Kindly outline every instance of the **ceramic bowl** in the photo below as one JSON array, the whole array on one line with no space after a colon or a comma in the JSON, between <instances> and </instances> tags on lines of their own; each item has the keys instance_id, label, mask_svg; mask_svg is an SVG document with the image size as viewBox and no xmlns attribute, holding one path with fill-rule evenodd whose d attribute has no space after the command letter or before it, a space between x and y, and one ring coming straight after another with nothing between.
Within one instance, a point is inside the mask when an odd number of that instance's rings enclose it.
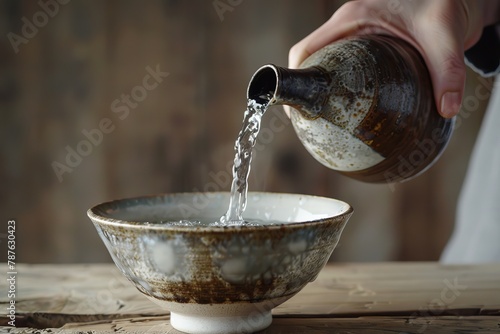
<instances>
[{"instance_id":1,"label":"ceramic bowl","mask_svg":"<svg viewBox=\"0 0 500 334\"><path fill-rule=\"evenodd\" d=\"M252 332L266 328L272 321L271 310L297 293L309 282L313 281L328 260L340 237L342 231L353 210L349 204L338 200L320 197L292 194L264 193L249 193L244 218L283 222L281 224L257 226L201 227L165 226L156 222L175 221L182 219L215 220L226 212L229 201L229 193L183 193L119 200L101 204L89 209L88 214L116 265L138 290L169 311L172 326L181 331L191 333L241 333Z\"/></svg>"}]
</instances>

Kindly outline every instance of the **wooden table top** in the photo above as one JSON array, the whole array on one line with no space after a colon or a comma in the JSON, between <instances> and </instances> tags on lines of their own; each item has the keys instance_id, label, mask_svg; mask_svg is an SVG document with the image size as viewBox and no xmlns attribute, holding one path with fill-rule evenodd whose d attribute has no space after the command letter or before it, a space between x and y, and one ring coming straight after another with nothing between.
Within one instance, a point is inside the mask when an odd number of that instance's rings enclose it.
<instances>
[{"instance_id":1,"label":"wooden table top","mask_svg":"<svg viewBox=\"0 0 500 334\"><path fill-rule=\"evenodd\" d=\"M468 332L500 333L500 264L447 266L434 263L408 263L343 264L329 264L322 271L317 279L288 301L274 309L272 325L260 333L435 333ZM9 326L8 308L10 300L7 295L8 283L4 278L0 282L0 325L12 333L106 333L112 332L131 333L180 333L170 326L168 312L147 299L126 280L113 264L67 265L36 265L18 264L16 279L16 328Z\"/></svg>"}]
</instances>

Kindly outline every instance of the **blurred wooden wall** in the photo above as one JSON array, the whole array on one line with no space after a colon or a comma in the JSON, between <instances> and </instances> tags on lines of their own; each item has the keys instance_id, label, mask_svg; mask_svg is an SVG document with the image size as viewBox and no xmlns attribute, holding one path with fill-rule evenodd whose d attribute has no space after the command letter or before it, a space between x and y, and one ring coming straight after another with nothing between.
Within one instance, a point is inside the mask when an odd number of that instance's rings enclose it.
<instances>
[{"instance_id":1,"label":"blurred wooden wall","mask_svg":"<svg viewBox=\"0 0 500 334\"><path fill-rule=\"evenodd\" d=\"M342 1L315 0L189 1L170 0L160 1L90 1L76 0L54 6L55 0L42 0L50 9L43 9L38 1L0 1L0 106L1 110L0 195L1 225L6 226L7 219L16 219L18 262L98 262L111 260L86 215L86 209L97 203L118 198L165 192L229 190L228 167L233 155L232 146L241 124L248 80L257 68L267 62L287 66L288 48L328 19ZM337 175L312 159L298 141L281 110L277 107L266 115L250 181L250 189L257 190L314 194L335 197L353 204L355 212L332 258L339 261L436 260L452 229L456 201L469 156L482 115L485 101L474 102L476 87L486 84L469 72L468 94L471 100L451 143L439 163L423 176L394 188L387 185L367 185ZM87 155L59 180L54 171L54 162L66 164L67 147L83 150ZM150 91L144 88L144 79L149 72L158 70L169 74L158 74L157 87L151 88L155 81L147 81ZM87 132L94 133L95 146L86 147L82 142ZM39 25L36 32L26 30L26 20ZM101 126L108 131L100 138L93 130ZM6 244L4 231L0 231L1 248ZM13 43L13 34L24 38ZM218 13L213 4L226 11Z\"/></svg>"}]
</instances>

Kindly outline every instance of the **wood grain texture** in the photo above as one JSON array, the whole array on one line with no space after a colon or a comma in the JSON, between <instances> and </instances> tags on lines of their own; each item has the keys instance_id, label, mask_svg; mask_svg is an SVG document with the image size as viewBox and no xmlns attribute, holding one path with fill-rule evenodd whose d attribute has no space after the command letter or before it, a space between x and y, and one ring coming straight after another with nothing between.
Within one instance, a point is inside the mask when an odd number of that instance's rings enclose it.
<instances>
[{"instance_id":1,"label":"wood grain texture","mask_svg":"<svg viewBox=\"0 0 500 334\"><path fill-rule=\"evenodd\" d=\"M412 333L424 332L438 332L446 328L461 329L464 333L478 329L493 333L500 323L500 265L445 266L434 263L379 263L375 264L357 264L327 265L316 280L308 285L299 293L273 311L273 325L265 333L279 333L293 327L305 332L319 333L335 331L339 332L351 330L355 333L364 333L374 328L382 332L400 331ZM17 325L26 328L60 328L67 332L76 331L139 330L143 332L149 330L175 333L168 323L168 312L152 302L135 289L113 265L18 265ZM6 325L8 320L5 315L6 297L0 295L0 325ZM6 283L0 281L0 289L6 289Z\"/></svg>"},{"instance_id":2,"label":"wood grain texture","mask_svg":"<svg viewBox=\"0 0 500 334\"><path fill-rule=\"evenodd\" d=\"M318 334L344 334L349 333L356 334L409 333L498 333L500 326L500 316L472 316L468 317L454 316L441 316L423 319L417 319L406 317L382 317L376 316L374 317L344 318L314 318L302 319L274 317L272 324L266 329L257 333L266 334L309 333ZM105 321L98 321L87 323L69 323L59 328L44 329L24 328L13 329L8 333L17 334L42 334L57 333L66 334L89 333L163 333L180 334L184 333L175 329L170 325L168 316L160 316L158 317L148 317L120 319Z\"/></svg>"}]
</instances>

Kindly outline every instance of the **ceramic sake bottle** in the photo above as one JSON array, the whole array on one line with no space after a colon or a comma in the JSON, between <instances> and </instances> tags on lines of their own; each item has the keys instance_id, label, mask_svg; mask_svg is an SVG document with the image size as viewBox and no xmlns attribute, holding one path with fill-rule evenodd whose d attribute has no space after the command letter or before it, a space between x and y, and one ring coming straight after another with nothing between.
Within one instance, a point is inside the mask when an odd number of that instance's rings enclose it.
<instances>
[{"instance_id":1,"label":"ceramic sake bottle","mask_svg":"<svg viewBox=\"0 0 500 334\"><path fill-rule=\"evenodd\" d=\"M400 182L419 175L433 164L444 150L452 134L454 120L441 117L436 110L430 76L421 56L411 45L394 37L378 35L367 35L344 39L329 45L318 51L305 60L298 69L289 69L272 65L264 65L254 74L249 84L247 96L261 103L288 105L292 107L290 116L296 133L307 150L321 163L352 178L367 182Z\"/></svg>"}]
</instances>

